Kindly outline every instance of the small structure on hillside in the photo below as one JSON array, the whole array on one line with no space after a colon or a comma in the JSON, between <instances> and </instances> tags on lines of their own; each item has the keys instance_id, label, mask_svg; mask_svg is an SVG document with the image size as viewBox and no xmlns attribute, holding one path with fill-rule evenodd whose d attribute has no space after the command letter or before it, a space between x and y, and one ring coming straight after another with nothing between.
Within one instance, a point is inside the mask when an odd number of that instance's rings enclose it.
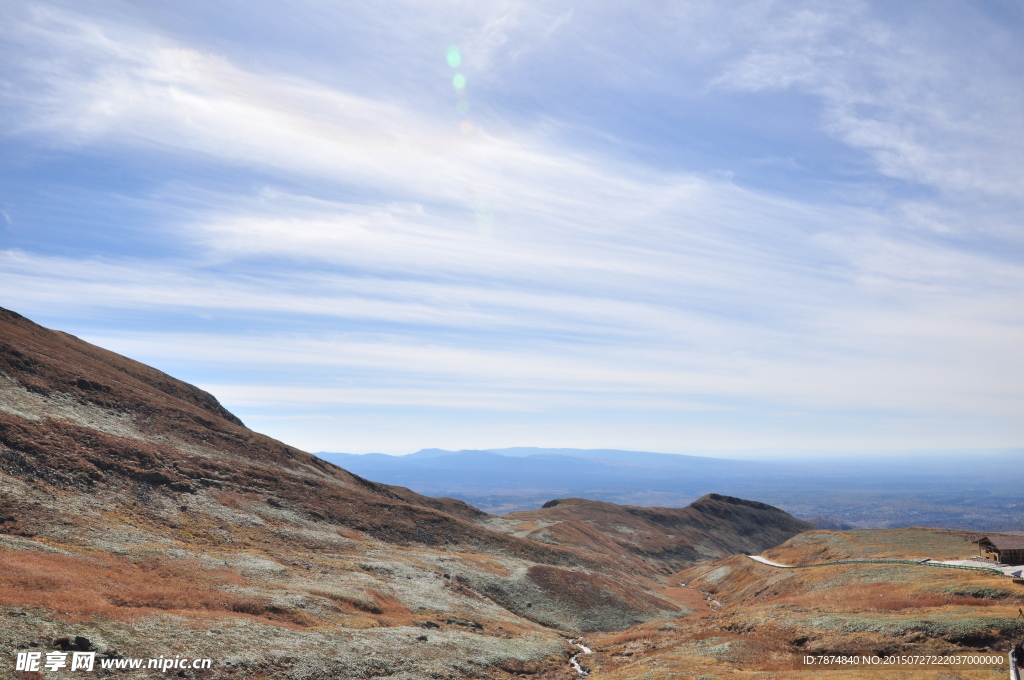
<instances>
[{"instance_id":1,"label":"small structure on hillside","mask_svg":"<svg viewBox=\"0 0 1024 680\"><path fill-rule=\"evenodd\" d=\"M982 537L978 542L980 554L984 557L1004 564L1015 565L1024 564L1024 536L1016 535L990 535Z\"/></svg>"}]
</instances>

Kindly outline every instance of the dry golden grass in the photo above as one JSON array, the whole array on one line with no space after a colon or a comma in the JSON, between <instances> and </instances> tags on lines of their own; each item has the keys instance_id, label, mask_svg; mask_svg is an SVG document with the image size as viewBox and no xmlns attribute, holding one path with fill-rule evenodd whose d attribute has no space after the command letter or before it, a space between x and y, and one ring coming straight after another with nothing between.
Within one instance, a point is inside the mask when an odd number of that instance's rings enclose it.
<instances>
[{"instance_id":1,"label":"dry golden grass","mask_svg":"<svg viewBox=\"0 0 1024 680\"><path fill-rule=\"evenodd\" d=\"M880 582L876 583L850 585L783 596L773 600L777 604L789 604L804 608L813 608L836 612L867 611L899 611L907 609L932 608L950 606L992 606L996 601L940 593L908 589L906 584Z\"/></svg>"},{"instance_id":2,"label":"dry golden grass","mask_svg":"<svg viewBox=\"0 0 1024 680\"><path fill-rule=\"evenodd\" d=\"M211 496L220 503L225 506L233 509L246 511L252 508L256 503L252 496L238 493L233 491L221 490L215 490L211 492Z\"/></svg>"},{"instance_id":3,"label":"dry golden grass","mask_svg":"<svg viewBox=\"0 0 1024 680\"><path fill-rule=\"evenodd\" d=\"M467 553L461 553L459 556L459 561L469 566L488 573L505 577L510 575L508 568L497 559L482 555L475 555Z\"/></svg>"},{"instance_id":4,"label":"dry golden grass","mask_svg":"<svg viewBox=\"0 0 1024 680\"><path fill-rule=\"evenodd\" d=\"M538 530L539 527L537 523L533 521L521 521L516 525L515 531L520 532L530 532Z\"/></svg>"},{"instance_id":5,"label":"dry golden grass","mask_svg":"<svg viewBox=\"0 0 1024 680\"><path fill-rule=\"evenodd\" d=\"M375 599L369 601L365 599L329 591L317 590L309 590L310 594L326 598L347 608L377 615L384 614L383 610Z\"/></svg>"},{"instance_id":6,"label":"dry golden grass","mask_svg":"<svg viewBox=\"0 0 1024 680\"><path fill-rule=\"evenodd\" d=\"M977 555L977 533L923 528L860 530L843 532L827 531L806 532L763 554L771 559L785 564L800 565L847 559L887 558L892 559L918 559L929 558L935 560L961 559Z\"/></svg>"},{"instance_id":7,"label":"dry golden grass","mask_svg":"<svg viewBox=\"0 0 1024 680\"><path fill-rule=\"evenodd\" d=\"M663 629L653 622L620 633L588 636L588 643L597 651L590 663L601 680L668 680L685 669L687 677L778 678L854 680L979 680L1004 677L1006 669L911 667L898 668L850 667L834 670L803 666L799 658L804 654L982 654L1004 650L1013 641L996 636L982 643L966 642L927 626L902 628L907 622L943 623L964 620L966 627L977 627L981 636L996 635L977 622L1015 619L1023 588L995 574L907 565L870 564L830 566L788 570L767 567L739 555L674 574L669 583L687 582L685 591L701 598L713 591L725 607L715 612L705 606L700 612ZM935 559L970 555L971 546L963 533L916 529L869 532L812 532L769 553L781 562L816 562L825 553L831 558L921 556ZM683 597L678 588L671 592L677 602ZM887 625L902 633L884 633ZM990 600L983 594L996 593Z\"/></svg>"},{"instance_id":8,"label":"dry golden grass","mask_svg":"<svg viewBox=\"0 0 1024 680\"><path fill-rule=\"evenodd\" d=\"M336 592L320 590L309 590L310 594L326 598L352 609L377 615L399 615L409 613L397 598L377 590L372 589L367 591L364 597L358 597Z\"/></svg>"},{"instance_id":9,"label":"dry golden grass","mask_svg":"<svg viewBox=\"0 0 1024 680\"><path fill-rule=\"evenodd\" d=\"M625 646L631 643L654 643L664 636L655 630L645 629L641 627L636 627L623 632L606 635L601 636L601 644L607 646Z\"/></svg>"},{"instance_id":10,"label":"dry golden grass","mask_svg":"<svg viewBox=\"0 0 1024 680\"><path fill-rule=\"evenodd\" d=\"M129 622L157 611L185 614L248 615L284 624L306 626L317 622L309 615L276 607L264 598L237 595L223 589L228 586L246 585L244 579L235 571L225 567L210 569L193 560L149 559L136 562L108 555L76 556L30 551L0 551L0 605L45 607L72 621L80 621L96 616Z\"/></svg>"},{"instance_id":11,"label":"dry golden grass","mask_svg":"<svg viewBox=\"0 0 1024 680\"><path fill-rule=\"evenodd\" d=\"M374 601L383 616L396 617L405 617L409 615L409 610L395 597L377 590L371 589L366 592Z\"/></svg>"},{"instance_id":12,"label":"dry golden grass","mask_svg":"<svg viewBox=\"0 0 1024 680\"><path fill-rule=\"evenodd\" d=\"M342 593L322 590L309 590L310 594L328 599L343 610L356 616L346 616L345 623L347 627L366 627L410 625L414 619L411 613L396 597L375 589L370 589L358 597Z\"/></svg>"}]
</instances>

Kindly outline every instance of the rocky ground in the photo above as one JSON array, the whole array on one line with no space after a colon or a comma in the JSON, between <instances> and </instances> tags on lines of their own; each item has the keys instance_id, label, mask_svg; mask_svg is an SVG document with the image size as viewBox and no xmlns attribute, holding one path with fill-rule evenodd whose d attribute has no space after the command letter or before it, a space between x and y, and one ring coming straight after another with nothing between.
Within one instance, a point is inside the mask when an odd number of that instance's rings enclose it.
<instances>
[{"instance_id":1,"label":"rocky ground","mask_svg":"<svg viewBox=\"0 0 1024 680\"><path fill-rule=\"evenodd\" d=\"M173 669L172 677L316 680L320 678L510 678L565 679L580 677L570 658L596 678L619 680L735 677L992 678L1005 676L1005 668L807 668L803 656L1002 653L1024 634L1024 587L998 574L891 563L779 569L742 556L759 553L781 564L805 565L851 558L956 560L974 554L976 534L930 530L820 531L768 505L712 494L682 509L628 507L577 499L557 499L536 510L494 517L454 499L435 499L367 480L248 429L210 395L160 372L0 310L0 678L76 677L85 671L16 671L17 654L95 652L99 659L210 658L210 669ZM161 670L96 670L102 676L169 677Z\"/></svg>"},{"instance_id":2,"label":"rocky ground","mask_svg":"<svg viewBox=\"0 0 1024 680\"><path fill-rule=\"evenodd\" d=\"M209 670L174 670L178 677L238 678L363 678L574 677L567 637L689 616L699 603L666 587L668 576L683 566L745 550L764 550L808 527L774 508L726 497L706 497L686 512L594 506L564 500L538 517L499 518L452 499L434 499L364 479L249 429L208 394L151 368L0 310L0 677L58 677L83 671L18 672L14 665L18 653L92 651L104 659L188 656L214 659ZM108 671L138 677L167 677L160 670Z\"/></svg>"},{"instance_id":3,"label":"rocky ground","mask_svg":"<svg viewBox=\"0 0 1024 680\"><path fill-rule=\"evenodd\" d=\"M984 572L902 564L854 564L783 570L757 563L740 555L695 566L677 574L672 578L703 603L697 614L684 619L645 623L625 631L588 636L594 677L611 680L740 677L763 678L923 678L944 680L1007 677L1007 667L909 666L874 667L862 664L834 669L805 666L803 656L981 656L1006 653L1024 634L1024 619L1018 618L1018 607L1024 606L1024 588L1006 577ZM916 559L949 559L971 555L976 549L974 534L923 529L804 533L765 553L770 560L796 565L851 558Z\"/></svg>"}]
</instances>

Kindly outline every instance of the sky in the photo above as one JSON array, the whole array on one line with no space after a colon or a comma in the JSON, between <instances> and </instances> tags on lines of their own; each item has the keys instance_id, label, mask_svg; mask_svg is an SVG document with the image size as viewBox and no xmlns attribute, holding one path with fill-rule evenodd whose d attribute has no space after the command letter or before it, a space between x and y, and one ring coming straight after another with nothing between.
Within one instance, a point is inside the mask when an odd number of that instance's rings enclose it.
<instances>
[{"instance_id":1,"label":"sky","mask_svg":"<svg viewBox=\"0 0 1024 680\"><path fill-rule=\"evenodd\" d=\"M310 451L407 453L421 448L580 447L746 456L883 454L894 451L981 451L1024 447L1024 6L1014 0L881 2L796 0L607 2L434 0L345 3L322 1L0 1L0 305L208 389L254 429Z\"/></svg>"}]
</instances>

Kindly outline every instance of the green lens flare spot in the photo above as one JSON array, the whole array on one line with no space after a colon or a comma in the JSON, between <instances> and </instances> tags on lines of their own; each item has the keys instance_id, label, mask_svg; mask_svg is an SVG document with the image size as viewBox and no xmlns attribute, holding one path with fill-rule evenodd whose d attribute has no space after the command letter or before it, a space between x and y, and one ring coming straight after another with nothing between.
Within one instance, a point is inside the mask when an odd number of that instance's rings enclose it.
<instances>
[{"instance_id":1,"label":"green lens flare spot","mask_svg":"<svg viewBox=\"0 0 1024 680\"><path fill-rule=\"evenodd\" d=\"M446 55L446 59L449 66L453 68L457 68L461 65L462 59L460 50L455 45L448 48Z\"/></svg>"},{"instance_id":2,"label":"green lens flare spot","mask_svg":"<svg viewBox=\"0 0 1024 680\"><path fill-rule=\"evenodd\" d=\"M457 89L464 89L466 85L466 77L462 74L456 74L452 80L453 86Z\"/></svg>"},{"instance_id":3,"label":"green lens flare spot","mask_svg":"<svg viewBox=\"0 0 1024 680\"><path fill-rule=\"evenodd\" d=\"M465 100L461 100L457 103L456 108L458 112L464 115L468 112L469 108L469 103Z\"/></svg>"}]
</instances>

